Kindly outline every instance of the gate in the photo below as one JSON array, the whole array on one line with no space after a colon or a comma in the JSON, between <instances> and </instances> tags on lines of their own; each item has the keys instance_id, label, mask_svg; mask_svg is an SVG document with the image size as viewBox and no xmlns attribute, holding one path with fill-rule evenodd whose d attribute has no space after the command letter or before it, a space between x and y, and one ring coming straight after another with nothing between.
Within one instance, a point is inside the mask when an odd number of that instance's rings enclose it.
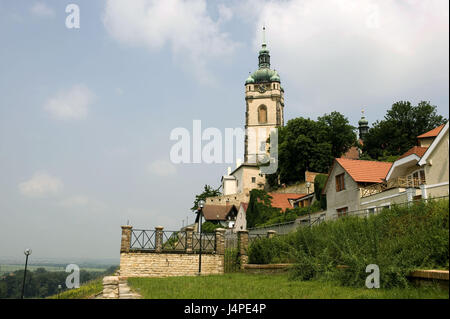
<instances>
[{"instance_id":1,"label":"gate","mask_svg":"<svg viewBox=\"0 0 450 319\"><path fill-rule=\"evenodd\" d=\"M236 272L240 270L240 267L238 251L238 241L237 234L227 230L224 240L225 245L224 258L224 272L227 273Z\"/></svg>"}]
</instances>

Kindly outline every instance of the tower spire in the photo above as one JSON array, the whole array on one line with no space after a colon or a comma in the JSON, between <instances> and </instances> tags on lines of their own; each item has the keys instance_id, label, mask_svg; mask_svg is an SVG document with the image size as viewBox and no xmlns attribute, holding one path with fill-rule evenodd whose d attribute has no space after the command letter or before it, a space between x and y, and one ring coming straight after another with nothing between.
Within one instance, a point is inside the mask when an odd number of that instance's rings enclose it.
<instances>
[{"instance_id":1,"label":"tower spire","mask_svg":"<svg viewBox=\"0 0 450 319\"><path fill-rule=\"evenodd\" d=\"M361 140L364 140L365 135L368 133L369 127L367 119L365 118L364 109L363 107L361 111L362 115L361 118L358 122L359 128L358 126L359 132L359 136Z\"/></svg>"},{"instance_id":2,"label":"tower spire","mask_svg":"<svg viewBox=\"0 0 450 319\"><path fill-rule=\"evenodd\" d=\"M262 47L265 48L266 46L266 37L265 28L265 24L264 23L263 28L262 37L263 35L262 43Z\"/></svg>"},{"instance_id":3,"label":"tower spire","mask_svg":"<svg viewBox=\"0 0 450 319\"><path fill-rule=\"evenodd\" d=\"M265 24L263 27L263 39L262 48L259 52L259 62L258 64L260 69L263 68L270 68L270 58L269 51L266 47L266 41L265 28Z\"/></svg>"}]
</instances>

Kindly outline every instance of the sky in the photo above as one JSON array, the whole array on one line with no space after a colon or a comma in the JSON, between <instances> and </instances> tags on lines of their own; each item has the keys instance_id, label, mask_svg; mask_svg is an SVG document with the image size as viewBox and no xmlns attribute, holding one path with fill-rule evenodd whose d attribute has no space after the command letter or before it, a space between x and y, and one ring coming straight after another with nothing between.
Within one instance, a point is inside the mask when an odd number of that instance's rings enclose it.
<instances>
[{"instance_id":1,"label":"sky","mask_svg":"<svg viewBox=\"0 0 450 319\"><path fill-rule=\"evenodd\" d=\"M266 25L266 41L271 54L271 67L278 71L285 94L285 120L300 117L316 118L332 111L342 112L355 127L363 109L370 124L381 119L395 101L407 100L415 104L423 100L437 106L438 113L448 118L449 94L449 32L448 1L292 0L276 1L136 0L0 1L0 258L23 258L23 250L31 247L34 259L119 258L121 226L130 223L135 228L150 229L161 224L167 230L177 230L184 224L193 222L195 216L190 210L195 196L207 184L218 188L229 163L172 163L169 153L175 142L169 138L173 129L184 128L192 133L194 120L200 120L203 128L243 128L245 121L244 81L257 67L257 56L262 40L262 26ZM66 12L67 4L75 4L79 9L79 29L71 9Z\"/></svg>"}]
</instances>

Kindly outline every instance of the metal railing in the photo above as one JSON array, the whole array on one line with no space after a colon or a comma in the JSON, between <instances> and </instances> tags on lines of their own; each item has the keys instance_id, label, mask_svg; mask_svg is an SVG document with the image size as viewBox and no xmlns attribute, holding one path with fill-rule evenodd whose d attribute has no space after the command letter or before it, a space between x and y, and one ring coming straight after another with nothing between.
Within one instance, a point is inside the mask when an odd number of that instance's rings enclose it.
<instances>
[{"instance_id":1,"label":"metal railing","mask_svg":"<svg viewBox=\"0 0 450 319\"><path fill-rule=\"evenodd\" d=\"M187 235L185 231L163 231L162 234L163 234L162 239L162 250L165 251L185 251L187 247Z\"/></svg>"},{"instance_id":2,"label":"metal railing","mask_svg":"<svg viewBox=\"0 0 450 319\"><path fill-rule=\"evenodd\" d=\"M385 209L388 209L396 207L400 207L404 206L415 205L432 201L449 199L449 195L446 196L436 197L425 199L417 199L407 202L389 204L389 205L378 206L374 207L361 209L359 210L349 211L345 213L340 216L336 213L331 216L333 220L334 219L340 218L348 216L355 216L368 217L379 213Z\"/></svg>"},{"instance_id":3,"label":"metal railing","mask_svg":"<svg viewBox=\"0 0 450 319\"><path fill-rule=\"evenodd\" d=\"M155 230L149 230L133 229L131 232L130 249L149 250L155 250L156 246L156 241Z\"/></svg>"},{"instance_id":4,"label":"metal railing","mask_svg":"<svg viewBox=\"0 0 450 319\"><path fill-rule=\"evenodd\" d=\"M263 238L266 238L267 236L268 235L258 234L249 234L248 238L249 244L253 243L255 240L259 240Z\"/></svg>"},{"instance_id":5,"label":"metal railing","mask_svg":"<svg viewBox=\"0 0 450 319\"><path fill-rule=\"evenodd\" d=\"M212 252L216 251L216 238L215 234L202 233L201 236L201 248L202 252ZM199 252L200 250L200 233L193 233L193 241L192 248L194 252Z\"/></svg>"},{"instance_id":6,"label":"metal railing","mask_svg":"<svg viewBox=\"0 0 450 319\"><path fill-rule=\"evenodd\" d=\"M260 234L266 234L268 230L274 230L279 234L285 234L295 230L298 225L295 220L292 221L284 223L279 223L266 226L250 228L248 228L249 234L249 235Z\"/></svg>"},{"instance_id":7,"label":"metal railing","mask_svg":"<svg viewBox=\"0 0 450 319\"><path fill-rule=\"evenodd\" d=\"M425 184L425 178L411 178L402 176L400 177L394 178L388 181L375 184L362 188L361 189L361 197L366 197L383 192L384 191L395 188L419 188L420 184Z\"/></svg>"}]
</instances>

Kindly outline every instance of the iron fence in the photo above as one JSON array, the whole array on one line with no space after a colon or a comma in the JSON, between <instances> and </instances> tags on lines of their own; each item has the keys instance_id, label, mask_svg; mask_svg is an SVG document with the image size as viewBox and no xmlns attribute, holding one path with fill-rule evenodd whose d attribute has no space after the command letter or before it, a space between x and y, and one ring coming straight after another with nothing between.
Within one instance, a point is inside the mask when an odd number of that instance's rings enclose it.
<instances>
[{"instance_id":1,"label":"iron fence","mask_svg":"<svg viewBox=\"0 0 450 319\"><path fill-rule=\"evenodd\" d=\"M133 229L131 232L130 249L149 250L155 250L156 246L156 239L155 230L149 230Z\"/></svg>"},{"instance_id":2,"label":"iron fence","mask_svg":"<svg viewBox=\"0 0 450 319\"><path fill-rule=\"evenodd\" d=\"M298 225L295 220L290 222L274 224L266 226L250 228L248 228L249 234L249 235L262 234L266 234L268 230L274 230L279 234L286 234L295 230Z\"/></svg>"},{"instance_id":3,"label":"iron fence","mask_svg":"<svg viewBox=\"0 0 450 319\"><path fill-rule=\"evenodd\" d=\"M225 249L231 248L229 249L237 249L238 247L238 241L237 234L235 233L226 233L224 239L224 241Z\"/></svg>"},{"instance_id":4,"label":"iron fence","mask_svg":"<svg viewBox=\"0 0 450 319\"><path fill-rule=\"evenodd\" d=\"M212 252L216 251L216 238L215 234L211 234L203 233L201 235L201 248L202 252ZM199 252L200 250L200 233L193 233L193 247L192 247L194 252Z\"/></svg>"},{"instance_id":5,"label":"iron fence","mask_svg":"<svg viewBox=\"0 0 450 319\"><path fill-rule=\"evenodd\" d=\"M162 250L165 251L185 251L187 247L187 237L186 232L182 231L163 231L162 234Z\"/></svg>"},{"instance_id":6,"label":"iron fence","mask_svg":"<svg viewBox=\"0 0 450 319\"><path fill-rule=\"evenodd\" d=\"M436 197L424 199L414 199L410 201L399 203L394 203L392 204L367 208L346 212L339 216L337 212L331 216L332 219L343 218L341 217L351 216L368 217L379 213L385 209L388 209L398 207L402 207L414 205L418 205L420 204L438 200L448 200L450 196L446 196Z\"/></svg>"},{"instance_id":7,"label":"iron fence","mask_svg":"<svg viewBox=\"0 0 450 319\"><path fill-rule=\"evenodd\" d=\"M267 236L266 234L262 234L256 233L258 234L249 234L248 239L249 241L249 245L255 241L256 240L263 239L261 238L266 238Z\"/></svg>"}]
</instances>

